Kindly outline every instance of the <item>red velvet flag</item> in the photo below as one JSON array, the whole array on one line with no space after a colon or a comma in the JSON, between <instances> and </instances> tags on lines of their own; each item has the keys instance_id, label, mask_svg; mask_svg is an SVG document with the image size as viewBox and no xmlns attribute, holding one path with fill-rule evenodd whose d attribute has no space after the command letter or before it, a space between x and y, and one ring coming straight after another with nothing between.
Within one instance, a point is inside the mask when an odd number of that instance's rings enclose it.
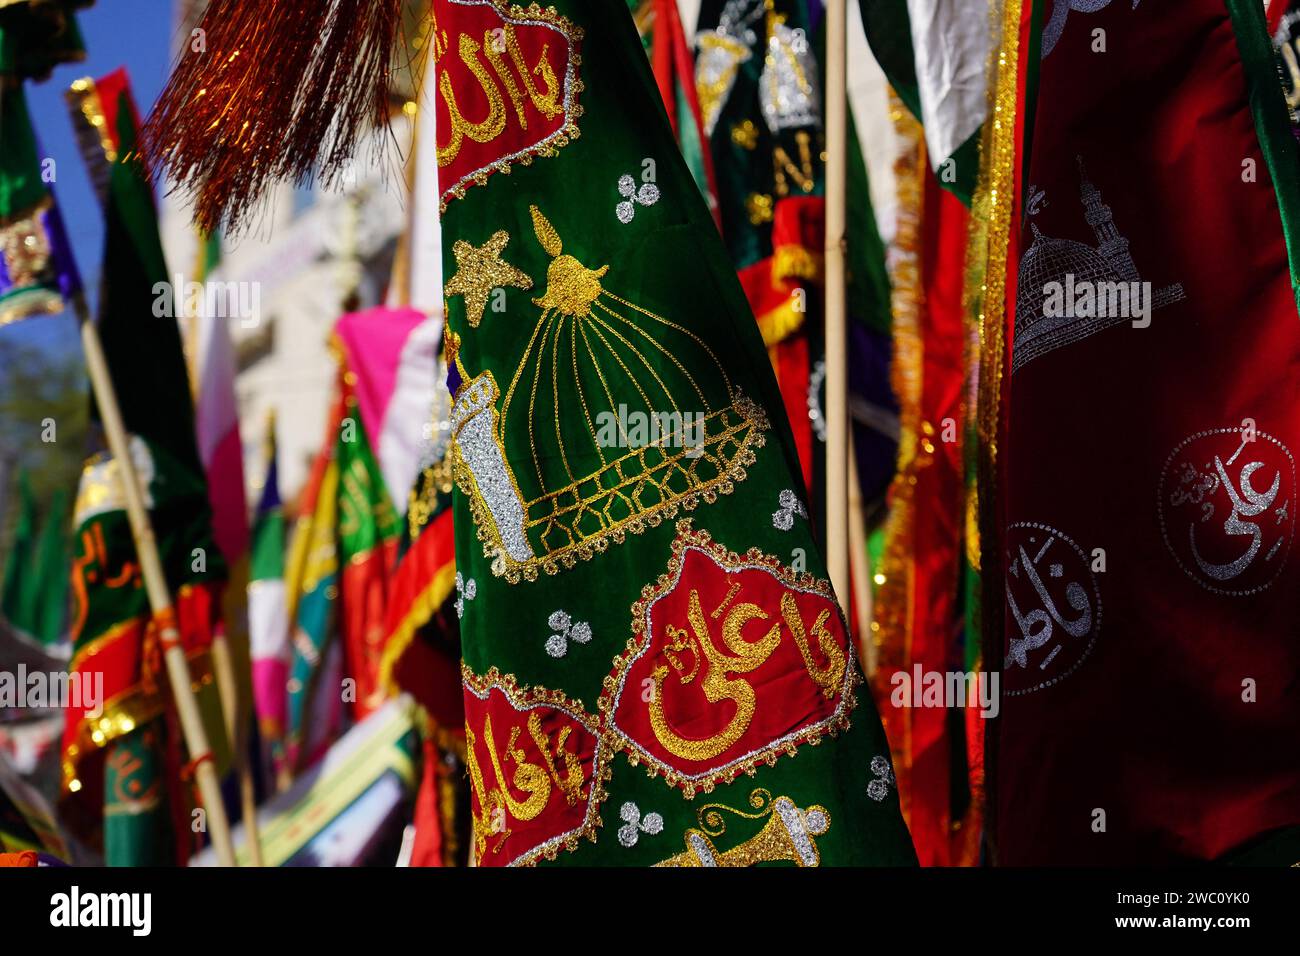
<instances>
[{"instance_id":1,"label":"red velvet flag","mask_svg":"<svg viewBox=\"0 0 1300 956\"><path fill-rule=\"evenodd\" d=\"M1300 555L1294 554L1300 328L1283 225L1294 236L1295 145L1277 134L1286 119L1258 1L1184 0L1177 4L1113 2L1092 13L1070 10L1046 22L1024 195L1010 377L1001 547L1006 604L999 718L995 843L1002 864L1167 863L1211 860L1300 820L1300 711L1294 700L1300 681Z\"/></svg>"}]
</instances>

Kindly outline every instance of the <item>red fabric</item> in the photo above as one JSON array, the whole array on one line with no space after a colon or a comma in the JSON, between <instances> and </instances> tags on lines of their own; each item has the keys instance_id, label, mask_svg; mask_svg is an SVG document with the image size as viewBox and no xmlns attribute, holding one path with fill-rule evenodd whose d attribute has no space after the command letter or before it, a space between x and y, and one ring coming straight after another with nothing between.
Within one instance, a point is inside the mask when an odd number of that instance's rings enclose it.
<instances>
[{"instance_id":1,"label":"red fabric","mask_svg":"<svg viewBox=\"0 0 1300 956\"><path fill-rule=\"evenodd\" d=\"M806 334L796 334L785 339L773 348L778 383L784 407L792 430L809 508L815 507L813 474L814 438L811 421L808 414L807 396L810 378L809 349Z\"/></svg>"},{"instance_id":2,"label":"red fabric","mask_svg":"<svg viewBox=\"0 0 1300 956\"><path fill-rule=\"evenodd\" d=\"M918 470L914 498L914 555L912 601L912 646L907 660L909 670L919 663L924 674L965 668L959 646L960 622L956 607L964 517L964 485L961 447L956 438L960 427L965 384L963 288L968 212L958 199L939 186L935 176L927 174L922 228L921 275L925 297L921 315L923 348L921 418L932 430L921 439L930 443L929 464ZM953 865L951 794L952 745L950 715L946 708L916 707L908 709L911 770L909 825L921 865ZM943 441L945 430L955 440Z\"/></svg>"},{"instance_id":3,"label":"red fabric","mask_svg":"<svg viewBox=\"0 0 1300 956\"><path fill-rule=\"evenodd\" d=\"M339 628L345 655L345 673L356 680L356 697L351 708L354 720L361 721L383 703L385 695L379 684L379 670L387 634L385 616L389 587L396 566L398 541L393 539L378 545L363 556L358 555L342 567L340 577Z\"/></svg>"},{"instance_id":4,"label":"red fabric","mask_svg":"<svg viewBox=\"0 0 1300 956\"><path fill-rule=\"evenodd\" d=\"M537 697L495 684L480 694L467 686L465 692L467 752L476 838L483 841L476 854L477 866L506 866L522 858L537 857L543 844L584 827L592 784L597 739L591 728L579 720L577 707L551 705ZM523 799L515 795L522 790L518 773L509 768L528 765L557 768L555 778L547 774L538 788L526 791ZM546 797L541 810L524 806L539 795ZM541 750L539 744L562 751L558 756Z\"/></svg>"},{"instance_id":5,"label":"red fabric","mask_svg":"<svg viewBox=\"0 0 1300 956\"><path fill-rule=\"evenodd\" d=\"M720 211L716 201L717 189L711 149L703 128L703 122L696 89L694 59L686 42L676 0L655 0L655 19L653 34L652 66L658 88L673 129L674 137L680 142L680 124L684 119L694 125L700 146L700 154L704 169L710 209L716 224L721 228ZM677 92L679 88L690 111L690 116L684 118L678 115Z\"/></svg>"},{"instance_id":6,"label":"red fabric","mask_svg":"<svg viewBox=\"0 0 1300 956\"><path fill-rule=\"evenodd\" d=\"M34 868L39 866L38 854L33 851L22 851L14 853L0 853L0 868Z\"/></svg>"},{"instance_id":7,"label":"red fabric","mask_svg":"<svg viewBox=\"0 0 1300 956\"><path fill-rule=\"evenodd\" d=\"M676 78L674 74L673 49L671 31L676 14L676 0L654 0L655 21L653 35L651 57L653 74L675 138L679 138L679 119L677 113Z\"/></svg>"},{"instance_id":8,"label":"red fabric","mask_svg":"<svg viewBox=\"0 0 1300 956\"><path fill-rule=\"evenodd\" d=\"M833 597L788 587L773 568L752 562L730 567L692 542L680 549L680 573L672 572L643 593L644 609L634 609L637 645L629 651L617 682L606 690L610 726L627 738L646 767L667 768L679 775L678 785L735 777L767 742L825 726L843 706L843 662L853 655ZM721 708L696 678L697 673L708 673L710 646L730 646L729 628L752 650L764 642L775 642L747 666L744 681L752 690L747 722L742 721L739 702ZM804 628L803 638L815 659L805 659L789 621ZM811 674L814 667L827 669L820 681Z\"/></svg>"},{"instance_id":9,"label":"red fabric","mask_svg":"<svg viewBox=\"0 0 1300 956\"><path fill-rule=\"evenodd\" d=\"M1228 480L1264 491L1278 478L1277 499L1262 515L1241 515L1249 530L1231 529L1233 510L1222 484L1202 489L1210 513L1189 512L1173 493L1186 472L1174 461L1212 472L1214 456L1231 456L1239 441L1211 437L1190 456L1178 448L1205 430L1237 427L1246 418L1292 451L1300 447L1300 335L1278 209L1247 103L1246 81L1230 20L1218 0L1185 0L1174 8L1116 3L1092 15L1072 14L1056 49L1042 63L1028 182L1045 191L1047 203L1025 219L1022 249L1042 235L1098 247L1081 203L1080 155L1143 279L1158 288L1181 282L1186 298L1153 311L1148 329L1121 322L1038 356L1010 378L1003 548L1006 590L1018 597L1020 621L1044 612L1022 629L1008 604L1003 664L1002 711L997 730L996 843L1001 864L1161 864L1210 860L1271 829L1300 823L1300 711L1294 704L1300 681L1300 556L1292 555L1296 481L1269 438L1256 448L1244 444ZM1273 545L1278 577L1265 585L1253 561L1240 576L1256 587L1250 594L1217 593L1180 558L1192 535L1215 562L1245 553L1255 531ZM1010 641L1041 634L1050 619L1054 635L1017 662ZM1026 567L1037 568L1057 616L1027 583ZM1109 38L1105 57L1090 52L1091 31L1101 27ZM1043 300L1041 285L1022 289L1023 309ZM1242 159L1254 159L1258 182L1242 182ZM1095 573L1089 563L1096 548L1105 550L1106 570ZM1258 684L1257 701L1242 700L1247 678ZM1262 462L1253 479L1242 479L1243 465Z\"/></svg>"},{"instance_id":10,"label":"red fabric","mask_svg":"<svg viewBox=\"0 0 1300 956\"><path fill-rule=\"evenodd\" d=\"M454 591L442 596L427 593L448 570L454 569L454 526L452 509L447 509L433 519L403 556L395 574L389 596L385 629L391 641L405 626L417 628L417 633L401 636L408 642L393 665L392 677L395 683L416 698L439 728L461 728L464 722L458 643L454 619L444 623L438 616L446 609L441 606ZM429 599L440 605L431 609L429 614L421 616L416 604ZM421 632L431 626L437 634L429 636ZM433 637L446 637L445 641L429 639Z\"/></svg>"},{"instance_id":11,"label":"red fabric","mask_svg":"<svg viewBox=\"0 0 1300 956\"><path fill-rule=\"evenodd\" d=\"M1288 0L1269 0L1266 11L1268 28L1270 35L1275 34L1289 6Z\"/></svg>"},{"instance_id":12,"label":"red fabric","mask_svg":"<svg viewBox=\"0 0 1300 956\"><path fill-rule=\"evenodd\" d=\"M542 113L530 96L524 95L504 107L504 127L499 135L480 143L464 131L465 123L477 123L492 111L484 83L472 71L470 63L483 70L483 54L477 53L464 57L454 49L436 63L440 78L456 95L436 97L440 187L445 195L453 189L464 189L507 167L509 162L524 155L546 155L547 143L577 117L561 109L551 118ZM581 54L564 27L531 21L525 8L517 16L491 4L449 6L449 0L435 0L435 18L442 24L454 24L456 34L481 38L488 36L505 40L505 31L512 33L525 64L537 64L544 48L559 83L564 83L569 66ZM513 56L503 48L494 52L520 92L542 83L536 76L521 74ZM451 101L458 112L457 123L452 123ZM523 117L516 112L515 101L521 106Z\"/></svg>"},{"instance_id":13,"label":"red fabric","mask_svg":"<svg viewBox=\"0 0 1300 956\"><path fill-rule=\"evenodd\" d=\"M417 793L413 823L415 828L410 867L440 867L444 866L443 847L443 824L440 809L439 777L440 755L433 739L426 739L423 744L424 762L421 784Z\"/></svg>"}]
</instances>

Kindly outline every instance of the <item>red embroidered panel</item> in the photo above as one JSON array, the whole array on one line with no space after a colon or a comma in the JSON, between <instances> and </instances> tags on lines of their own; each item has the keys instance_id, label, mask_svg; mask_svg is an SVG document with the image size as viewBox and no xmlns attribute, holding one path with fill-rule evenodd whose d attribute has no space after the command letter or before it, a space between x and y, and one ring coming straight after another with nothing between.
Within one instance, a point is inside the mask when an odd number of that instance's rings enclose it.
<instances>
[{"instance_id":1,"label":"red embroidered panel","mask_svg":"<svg viewBox=\"0 0 1300 956\"><path fill-rule=\"evenodd\" d=\"M442 207L476 183L482 185L493 171L507 172L512 162L530 163L534 156L550 156L580 134L576 122L582 111L576 99L583 86L578 78L580 29L562 16L535 4L525 7L492 0L436 0L434 15L433 41L438 75L436 103L438 139L437 150Z\"/></svg>"},{"instance_id":2,"label":"red embroidered panel","mask_svg":"<svg viewBox=\"0 0 1300 956\"><path fill-rule=\"evenodd\" d=\"M690 520L680 521L667 571L633 608L633 638L608 679L601 702L612 744L625 748L633 762L642 762L692 797L698 788L707 791L762 761L772 764L781 753L793 755L798 745L846 725L853 702L854 671L845 629L828 583L783 567L779 560L752 550L742 557L713 542L707 533L690 531Z\"/></svg>"},{"instance_id":3,"label":"red embroidered panel","mask_svg":"<svg viewBox=\"0 0 1300 956\"><path fill-rule=\"evenodd\" d=\"M540 688L518 688L510 675L500 675L494 667L481 679L462 666L465 691L467 765L470 775L477 865L484 866L529 865L544 856L553 860L561 848L573 850L583 835L594 841L600 801L605 797L596 758L600 748L593 719L561 693Z\"/></svg>"}]
</instances>

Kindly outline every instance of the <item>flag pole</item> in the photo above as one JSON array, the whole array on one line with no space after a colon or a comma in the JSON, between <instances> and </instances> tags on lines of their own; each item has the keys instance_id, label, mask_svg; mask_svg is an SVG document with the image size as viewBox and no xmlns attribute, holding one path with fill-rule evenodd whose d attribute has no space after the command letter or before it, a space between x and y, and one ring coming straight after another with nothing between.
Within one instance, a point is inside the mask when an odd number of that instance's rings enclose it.
<instances>
[{"instance_id":1,"label":"flag pole","mask_svg":"<svg viewBox=\"0 0 1300 956\"><path fill-rule=\"evenodd\" d=\"M127 435L100 338L83 296L79 292L74 300L89 377L109 447L119 471L127 513L153 617L159 629L159 638L187 749L194 770L213 848L222 867L236 865L229 826L222 802L212 752L192 688L188 663L181 642L177 621L148 512L145 507L139 477L130 454Z\"/></svg>"},{"instance_id":2,"label":"flag pole","mask_svg":"<svg viewBox=\"0 0 1300 956\"><path fill-rule=\"evenodd\" d=\"M211 652L226 733L232 749L232 759L238 782L241 802L241 810L250 864L254 867L264 866L257 820L257 806L253 779L247 756L248 738L246 721L240 721L240 703L234 666L229 641L220 630L214 637Z\"/></svg>"},{"instance_id":3,"label":"flag pole","mask_svg":"<svg viewBox=\"0 0 1300 956\"><path fill-rule=\"evenodd\" d=\"M241 705L230 643L223 626L214 636L211 649L212 660L226 732L232 751L232 762L238 783L249 861L253 867L263 867L263 861L257 817L256 794L247 752L249 740L248 725L253 718L250 700L246 719L241 720ZM191 392L196 404L202 387L201 320L199 314L188 314L183 331ZM198 243L192 274L197 282L206 282L209 276L206 265L205 246L209 237L196 229L193 233ZM247 575L237 575L232 583L241 584L247 592Z\"/></svg>"},{"instance_id":4,"label":"flag pole","mask_svg":"<svg viewBox=\"0 0 1300 956\"><path fill-rule=\"evenodd\" d=\"M846 0L828 0L826 11L826 154L825 305L826 471L826 535L828 568L832 585L842 605L846 605L852 587L849 574L848 453L849 436L847 372L846 283L845 246L846 242L847 160Z\"/></svg>"},{"instance_id":5,"label":"flag pole","mask_svg":"<svg viewBox=\"0 0 1300 956\"><path fill-rule=\"evenodd\" d=\"M871 572L866 525L865 505L861 494L853 435L849 432L848 471L850 570L852 586L854 617L853 623L857 638L860 663L864 674L869 678L874 676L876 669L876 649L870 628L873 615L873 597L871 587Z\"/></svg>"}]
</instances>

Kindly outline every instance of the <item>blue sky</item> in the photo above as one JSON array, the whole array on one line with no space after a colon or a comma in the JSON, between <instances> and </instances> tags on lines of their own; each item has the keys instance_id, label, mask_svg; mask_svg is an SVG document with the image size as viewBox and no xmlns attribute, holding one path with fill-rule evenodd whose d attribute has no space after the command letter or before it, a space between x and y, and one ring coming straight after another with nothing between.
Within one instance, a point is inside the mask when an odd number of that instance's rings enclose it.
<instances>
[{"instance_id":1,"label":"blue sky","mask_svg":"<svg viewBox=\"0 0 1300 956\"><path fill-rule=\"evenodd\" d=\"M55 194L63 213L76 259L92 302L96 298L103 237L103 217L79 153L64 94L73 81L84 76L99 77L123 65L128 69L138 109L145 116L160 92L169 70L174 13L170 0L101 0L78 16L87 49L85 61L58 67L48 81L28 84L29 106L43 151L56 162ZM78 348L75 322L67 315L49 319L36 319L1 330L0 334L47 349Z\"/></svg>"}]
</instances>

